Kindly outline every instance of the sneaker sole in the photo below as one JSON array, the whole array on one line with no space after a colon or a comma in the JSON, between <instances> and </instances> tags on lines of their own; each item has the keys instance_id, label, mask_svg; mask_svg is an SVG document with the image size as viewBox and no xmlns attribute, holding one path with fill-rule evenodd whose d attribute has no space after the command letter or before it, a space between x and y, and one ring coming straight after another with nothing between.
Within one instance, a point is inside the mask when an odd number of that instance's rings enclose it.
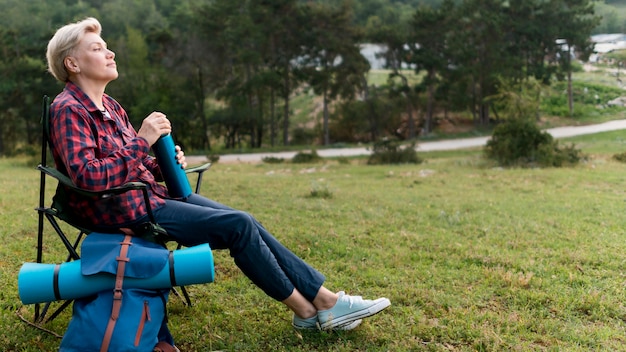
<instances>
[{"instance_id":1,"label":"sneaker sole","mask_svg":"<svg viewBox=\"0 0 626 352\"><path fill-rule=\"evenodd\" d=\"M347 325L354 321L364 318L372 316L380 312L391 305L390 300L386 298L381 298L373 305L367 308L348 314L339 317L335 317L324 323L320 326L322 330L329 330L336 329L339 327Z\"/></svg>"},{"instance_id":2,"label":"sneaker sole","mask_svg":"<svg viewBox=\"0 0 626 352\"><path fill-rule=\"evenodd\" d=\"M357 327L362 323L362 319L358 319L342 325L337 326L331 330L342 331L348 331L353 329ZM328 330L330 329L325 329Z\"/></svg>"},{"instance_id":3,"label":"sneaker sole","mask_svg":"<svg viewBox=\"0 0 626 352\"><path fill-rule=\"evenodd\" d=\"M326 330L330 330L345 331L351 330L357 327L362 323L362 319L358 319L356 320L350 321L344 324L339 325L334 327L330 329L326 329ZM313 327L314 326L299 326L292 323L293 328L299 330L312 331L316 331L320 330L317 326Z\"/></svg>"}]
</instances>

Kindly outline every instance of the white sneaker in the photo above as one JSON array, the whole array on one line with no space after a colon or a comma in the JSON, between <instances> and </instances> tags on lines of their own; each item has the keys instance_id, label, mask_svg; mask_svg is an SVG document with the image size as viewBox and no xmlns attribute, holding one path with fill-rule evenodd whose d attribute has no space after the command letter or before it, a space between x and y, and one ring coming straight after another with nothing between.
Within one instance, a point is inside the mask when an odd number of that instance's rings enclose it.
<instances>
[{"instance_id":1,"label":"white sneaker","mask_svg":"<svg viewBox=\"0 0 626 352\"><path fill-rule=\"evenodd\" d=\"M378 313L391 305L390 300L386 298L381 298L374 300L363 300L361 296L349 296L342 291L338 293L339 297L337 303L331 309L318 311L318 321L322 330L330 330L373 315Z\"/></svg>"},{"instance_id":2,"label":"white sneaker","mask_svg":"<svg viewBox=\"0 0 626 352\"><path fill-rule=\"evenodd\" d=\"M318 317L317 315L310 318L305 319L301 318L294 314L292 321L292 326L297 329L304 330L320 330L320 326L318 321ZM360 325L362 321L361 319L357 319L349 322L343 325L337 326L331 329L335 330L339 330L344 331L351 330L355 328Z\"/></svg>"}]
</instances>

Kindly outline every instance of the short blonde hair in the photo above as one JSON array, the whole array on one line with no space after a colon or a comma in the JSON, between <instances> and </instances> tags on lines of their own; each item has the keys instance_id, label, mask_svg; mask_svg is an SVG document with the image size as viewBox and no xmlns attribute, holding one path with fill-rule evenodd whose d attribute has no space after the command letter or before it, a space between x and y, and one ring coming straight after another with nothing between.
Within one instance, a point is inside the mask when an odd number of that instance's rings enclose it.
<instances>
[{"instance_id":1,"label":"short blonde hair","mask_svg":"<svg viewBox=\"0 0 626 352\"><path fill-rule=\"evenodd\" d=\"M95 33L100 35L102 27L99 21L91 16L83 20L66 25L57 30L55 34L48 43L46 56L48 65L48 71L58 80L65 83L69 80L69 74L64 62L66 57L70 56L85 34L90 33Z\"/></svg>"}]
</instances>

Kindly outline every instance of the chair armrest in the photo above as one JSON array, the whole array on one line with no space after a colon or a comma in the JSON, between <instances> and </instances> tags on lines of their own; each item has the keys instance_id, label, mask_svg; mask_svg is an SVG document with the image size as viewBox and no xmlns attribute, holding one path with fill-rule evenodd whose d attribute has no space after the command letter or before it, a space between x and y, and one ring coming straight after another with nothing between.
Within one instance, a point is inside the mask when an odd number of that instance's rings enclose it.
<instances>
[{"instance_id":1,"label":"chair armrest","mask_svg":"<svg viewBox=\"0 0 626 352\"><path fill-rule=\"evenodd\" d=\"M37 168L46 174L58 180L59 182L73 191L82 195L101 198L106 198L115 195L122 194L131 190L142 190L143 192L147 192L147 185L140 182L130 182L118 187L114 187L100 191L93 191L84 189L76 186L69 177L65 175L55 168L47 167L42 165L38 165Z\"/></svg>"},{"instance_id":2,"label":"chair armrest","mask_svg":"<svg viewBox=\"0 0 626 352\"><path fill-rule=\"evenodd\" d=\"M85 196L97 197L102 199L116 195L122 194L131 190L141 190L149 219L152 223L156 223L151 207L150 202L147 185L140 182L130 182L121 186L115 187L100 191L91 191L76 186L69 177L63 174L55 168L44 166L40 164L37 167L40 171L58 180L59 182L73 191Z\"/></svg>"},{"instance_id":3,"label":"chair armrest","mask_svg":"<svg viewBox=\"0 0 626 352\"><path fill-rule=\"evenodd\" d=\"M196 181L195 192L197 194L199 194L201 188L203 176L203 173L208 170L211 166L211 163L205 163L205 164L198 166L190 168L186 168L185 171L186 174L193 173L197 173L198 176Z\"/></svg>"},{"instance_id":4,"label":"chair armrest","mask_svg":"<svg viewBox=\"0 0 626 352\"><path fill-rule=\"evenodd\" d=\"M200 174L206 171L211 167L211 163L207 163L202 165L189 168L187 168L185 169L185 173L189 174L190 173L198 173Z\"/></svg>"}]
</instances>

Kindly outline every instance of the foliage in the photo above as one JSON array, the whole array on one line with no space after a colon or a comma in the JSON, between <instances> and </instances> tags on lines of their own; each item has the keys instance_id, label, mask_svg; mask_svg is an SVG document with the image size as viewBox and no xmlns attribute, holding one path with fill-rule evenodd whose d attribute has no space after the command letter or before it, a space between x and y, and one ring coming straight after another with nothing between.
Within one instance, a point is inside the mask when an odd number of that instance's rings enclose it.
<instances>
[{"instance_id":1,"label":"foliage","mask_svg":"<svg viewBox=\"0 0 626 352\"><path fill-rule=\"evenodd\" d=\"M498 125L494 130L491 138L484 149L485 156L489 159L495 160L501 166L512 166L531 167L535 166L554 167L559 167L569 165L574 165L584 159L582 152L573 146L559 147L559 143L548 133L540 130L536 123L529 119L516 118L508 120Z\"/></svg>"},{"instance_id":2,"label":"foliage","mask_svg":"<svg viewBox=\"0 0 626 352\"><path fill-rule=\"evenodd\" d=\"M580 81L574 81L572 86L574 94L574 102L575 102L573 118L579 118L598 114L598 107L607 110L619 111L619 108L608 106L607 102L623 95L623 90L618 87L613 87L606 85ZM569 116L567 105L566 82L558 82L554 84L553 89L543 91L541 105L540 109L543 115L550 116L558 116L565 117Z\"/></svg>"},{"instance_id":3,"label":"foliage","mask_svg":"<svg viewBox=\"0 0 626 352\"><path fill-rule=\"evenodd\" d=\"M284 158L280 158L270 156L262 158L262 160L264 163L273 164L277 164L282 163L285 161Z\"/></svg>"},{"instance_id":4,"label":"foliage","mask_svg":"<svg viewBox=\"0 0 626 352\"><path fill-rule=\"evenodd\" d=\"M207 157L207 161L208 159L211 163L215 163L219 162L220 156L217 154L209 154Z\"/></svg>"},{"instance_id":5,"label":"foliage","mask_svg":"<svg viewBox=\"0 0 626 352\"><path fill-rule=\"evenodd\" d=\"M317 94L322 96L323 112L323 125L324 145L330 145L329 120L329 105L332 101L341 97L345 99L352 99L361 91L365 74L370 68L368 61L361 55L358 45L362 38L360 31L351 24L352 14L349 4L345 2L336 10L330 6L322 6L313 4L309 7L313 25L313 30L302 60L307 63L305 70L307 74L309 84Z\"/></svg>"},{"instance_id":6,"label":"foliage","mask_svg":"<svg viewBox=\"0 0 626 352\"><path fill-rule=\"evenodd\" d=\"M368 87L366 97L362 100L350 100L339 105L333 115L330 131L332 139L353 143L370 143L388 136L395 138L406 139L408 134L404 116L406 100L401 94L395 94L391 92L395 87L386 85L381 87L373 86Z\"/></svg>"},{"instance_id":7,"label":"foliage","mask_svg":"<svg viewBox=\"0 0 626 352\"><path fill-rule=\"evenodd\" d=\"M333 193L331 189L330 189L328 185L329 184L316 182L312 184L310 192L310 197L312 198L316 198L329 199L333 197Z\"/></svg>"},{"instance_id":8,"label":"foliage","mask_svg":"<svg viewBox=\"0 0 626 352\"><path fill-rule=\"evenodd\" d=\"M497 0L427 1L409 0L325 1L280 0L260 1L137 0L83 1L43 0L29 1L7 0L0 3L0 47L3 55L0 64L0 155L9 155L22 146L37 143L37 119L41 94L53 96L63 88L45 72L44 51L48 40L59 26L90 16L97 17L104 26L103 37L115 52L120 76L106 91L121 102L136 126L153 110L164 111L171 120L179 142L189 151L217 148L258 148L275 144L348 142L388 137L410 139L432 131L440 113L455 112L471 114L478 125L489 125L493 114L486 98L495 94L498 77L519 81L532 77L546 84L556 77L563 80L576 66L563 60L562 49L555 44L556 39L563 38L580 48L588 48L586 39L596 19L590 0L570 1L501 1ZM322 123L303 130L303 125L292 126L291 119L296 113L290 101L299 91L311 88L319 97L323 112ZM369 65L358 49L359 43L370 40L386 45L386 52L380 53L391 70L390 80L383 87L370 85L365 79ZM353 98L366 102L366 108L354 108L365 113L361 118L343 116L330 108L350 103ZM406 69L416 71L420 81L412 83Z\"/></svg>"},{"instance_id":9,"label":"foliage","mask_svg":"<svg viewBox=\"0 0 626 352\"><path fill-rule=\"evenodd\" d=\"M618 33L622 33L624 28L626 28L626 7L622 0L607 0L603 1L596 1L594 5L597 13L602 17L600 24L593 30L593 34Z\"/></svg>"},{"instance_id":10,"label":"foliage","mask_svg":"<svg viewBox=\"0 0 626 352\"><path fill-rule=\"evenodd\" d=\"M539 116L540 98L542 94L542 86L537 80L532 79L517 83L512 81L506 81L503 79L498 79L498 93L486 99L492 103L497 113L498 118L502 118L506 120L511 119L522 119L531 116Z\"/></svg>"},{"instance_id":11,"label":"foliage","mask_svg":"<svg viewBox=\"0 0 626 352\"><path fill-rule=\"evenodd\" d=\"M612 156L613 159L620 162L625 163L626 163L626 152L620 152L622 153L617 153Z\"/></svg>"},{"instance_id":12,"label":"foliage","mask_svg":"<svg viewBox=\"0 0 626 352\"><path fill-rule=\"evenodd\" d=\"M405 145L400 141L396 139L383 139L374 143L372 155L368 158L367 164L370 165L397 164L418 164L424 161L417 155L415 142Z\"/></svg>"},{"instance_id":13,"label":"foliage","mask_svg":"<svg viewBox=\"0 0 626 352\"><path fill-rule=\"evenodd\" d=\"M292 159L291 162L296 164L309 163L316 163L322 161L322 159L319 155L316 150L311 150L313 151L307 152L302 151L297 153L296 154Z\"/></svg>"}]
</instances>

